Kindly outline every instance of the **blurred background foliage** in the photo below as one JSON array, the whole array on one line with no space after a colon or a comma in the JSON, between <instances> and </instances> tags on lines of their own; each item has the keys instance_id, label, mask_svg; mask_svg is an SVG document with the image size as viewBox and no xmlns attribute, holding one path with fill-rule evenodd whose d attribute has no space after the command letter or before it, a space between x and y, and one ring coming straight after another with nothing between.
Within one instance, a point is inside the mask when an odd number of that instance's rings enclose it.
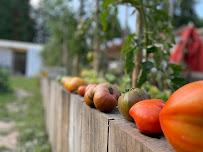
<instances>
[{"instance_id":1,"label":"blurred background foliage","mask_svg":"<svg viewBox=\"0 0 203 152\"><path fill-rule=\"evenodd\" d=\"M26 41L30 42L34 41L34 39L36 31L35 24L36 26L36 21L35 19L31 17L32 13L32 8L30 5L28 0L21 0L19 3L19 0L1 0L0 3L0 39L17 40L22 41Z\"/></svg>"},{"instance_id":2,"label":"blurred background foliage","mask_svg":"<svg viewBox=\"0 0 203 152\"><path fill-rule=\"evenodd\" d=\"M9 80L10 76L9 70L6 68L0 67L0 93L2 93L6 92L11 91L9 84Z\"/></svg>"},{"instance_id":3,"label":"blurred background foliage","mask_svg":"<svg viewBox=\"0 0 203 152\"><path fill-rule=\"evenodd\" d=\"M109 9L107 14L105 14L107 17L106 31L104 32L103 30L101 14L103 1L99 0L94 1L94 3L89 0L86 1L82 0L78 1L79 6L73 9L74 0L41 0L39 6L34 8L30 4L28 0L22 0L19 4L19 0L1 0L0 3L0 39L6 39L23 41L36 42L45 44L42 55L45 66L65 66L68 70L67 74L75 76L81 74L85 70L90 73L83 76L89 83L93 82L97 83L106 81L118 85L121 89L126 88L130 88L131 79L126 75L123 64L124 57L120 54L119 61L121 63L120 70L116 69L109 69L109 61L106 56L109 42L116 38L121 38L123 42L130 32L129 27L122 28L119 20L117 14L118 9ZM177 28L184 24L188 24L191 20L195 26L199 27L203 26L203 21L196 14L194 7L198 0L187 0L181 1L180 5L178 5L179 0L173 0L174 8L172 20L173 27ZM164 81L159 81L164 78L158 71L149 75L149 80L145 83L149 83L153 86L155 86L160 90L168 89L167 86L170 82ZM94 39L95 35L98 35L101 48L99 71L92 71L95 46L94 45ZM95 14L96 16L95 5L96 1L98 1L98 13L99 17L98 24L98 28L96 28ZM152 24L148 26L156 29L157 27ZM167 1L164 7L168 9ZM64 62L64 57L66 57L67 62ZM155 3L159 1L152 1ZM68 55L64 54L68 52Z\"/></svg>"}]
</instances>

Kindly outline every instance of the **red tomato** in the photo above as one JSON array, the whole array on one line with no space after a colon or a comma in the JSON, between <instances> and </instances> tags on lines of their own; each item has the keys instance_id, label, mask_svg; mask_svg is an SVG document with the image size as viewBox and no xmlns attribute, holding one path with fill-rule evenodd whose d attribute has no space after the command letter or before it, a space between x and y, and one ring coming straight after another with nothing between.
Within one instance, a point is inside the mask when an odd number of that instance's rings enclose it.
<instances>
[{"instance_id":1,"label":"red tomato","mask_svg":"<svg viewBox=\"0 0 203 152\"><path fill-rule=\"evenodd\" d=\"M118 88L111 84L105 83L100 83L102 84L98 84L95 88L94 91L94 95L93 100L95 107L102 112L108 112L112 110L116 107L118 100L118 99L120 95L120 90L119 92Z\"/></svg>"},{"instance_id":2,"label":"red tomato","mask_svg":"<svg viewBox=\"0 0 203 152\"><path fill-rule=\"evenodd\" d=\"M89 84L86 88L84 98L85 103L89 106L92 107L94 107L93 99L94 95L94 88L98 85L96 84Z\"/></svg>"},{"instance_id":3,"label":"red tomato","mask_svg":"<svg viewBox=\"0 0 203 152\"><path fill-rule=\"evenodd\" d=\"M86 86L80 86L77 91L78 94L82 96L84 96L85 92Z\"/></svg>"},{"instance_id":4,"label":"red tomato","mask_svg":"<svg viewBox=\"0 0 203 152\"><path fill-rule=\"evenodd\" d=\"M136 123L136 125L140 132L148 134L161 133L163 133L162 132L159 120L159 115L161 111L161 110L164 106L165 103L161 100L157 99L147 99L149 100L144 100L137 103L132 106L129 112L130 115L132 116Z\"/></svg>"},{"instance_id":5,"label":"red tomato","mask_svg":"<svg viewBox=\"0 0 203 152\"><path fill-rule=\"evenodd\" d=\"M176 151L181 152L198 152L203 151L203 81L198 81L186 85L182 87L172 94L171 96L166 103L165 107L162 110L160 114L160 121L163 132L169 142L174 148Z\"/></svg>"}]
</instances>

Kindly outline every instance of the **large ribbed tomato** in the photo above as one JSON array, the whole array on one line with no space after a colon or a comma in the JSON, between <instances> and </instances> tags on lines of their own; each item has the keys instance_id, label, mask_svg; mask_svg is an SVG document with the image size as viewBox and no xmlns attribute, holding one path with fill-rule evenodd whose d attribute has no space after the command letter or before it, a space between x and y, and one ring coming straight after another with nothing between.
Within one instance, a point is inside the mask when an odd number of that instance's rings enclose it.
<instances>
[{"instance_id":1,"label":"large ribbed tomato","mask_svg":"<svg viewBox=\"0 0 203 152\"><path fill-rule=\"evenodd\" d=\"M172 94L172 95L168 100L165 105L160 114L160 121L161 127L166 137L169 142L174 148L176 151L181 152L198 152L203 151L203 81L198 81L186 85L182 87Z\"/></svg>"}]
</instances>

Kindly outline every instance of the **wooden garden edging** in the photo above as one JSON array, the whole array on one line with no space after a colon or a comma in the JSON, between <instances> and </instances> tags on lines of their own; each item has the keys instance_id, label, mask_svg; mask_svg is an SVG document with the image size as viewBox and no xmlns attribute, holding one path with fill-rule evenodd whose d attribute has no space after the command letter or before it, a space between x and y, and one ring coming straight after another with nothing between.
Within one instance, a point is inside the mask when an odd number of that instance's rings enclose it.
<instances>
[{"instance_id":1,"label":"wooden garden edging","mask_svg":"<svg viewBox=\"0 0 203 152\"><path fill-rule=\"evenodd\" d=\"M136 152L171 152L175 151L170 145L163 135L159 138L151 137L141 134L137 129L135 123L125 120L120 114L116 107L112 112L108 113L103 113L93 108L88 107L80 96L69 92L61 85L54 80L42 77L41 80L41 89L43 102L45 111L46 127L49 137L53 152Z\"/></svg>"}]
</instances>

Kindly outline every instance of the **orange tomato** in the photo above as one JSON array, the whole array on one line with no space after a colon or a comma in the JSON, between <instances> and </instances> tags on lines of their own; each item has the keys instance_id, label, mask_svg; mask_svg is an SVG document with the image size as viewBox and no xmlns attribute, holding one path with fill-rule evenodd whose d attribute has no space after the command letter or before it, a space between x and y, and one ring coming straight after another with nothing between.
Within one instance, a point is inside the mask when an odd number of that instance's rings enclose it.
<instances>
[{"instance_id":1,"label":"orange tomato","mask_svg":"<svg viewBox=\"0 0 203 152\"><path fill-rule=\"evenodd\" d=\"M157 99L149 99L147 100L143 100L133 105L130 109L129 114L132 116L136 123L136 125L139 131L143 133L148 134L162 133L162 132L159 120L159 115L161 111L161 110L164 106L165 103L161 100Z\"/></svg>"},{"instance_id":2,"label":"orange tomato","mask_svg":"<svg viewBox=\"0 0 203 152\"><path fill-rule=\"evenodd\" d=\"M65 85L65 83L71 82L69 81L73 78L71 77L65 76L61 78L61 84Z\"/></svg>"},{"instance_id":3,"label":"orange tomato","mask_svg":"<svg viewBox=\"0 0 203 152\"><path fill-rule=\"evenodd\" d=\"M78 77L75 77L73 78L68 82L67 83L65 82L64 86L67 87L65 88L71 92L73 92L77 90L79 86L85 85L88 83L84 82L86 81Z\"/></svg>"},{"instance_id":4,"label":"orange tomato","mask_svg":"<svg viewBox=\"0 0 203 152\"><path fill-rule=\"evenodd\" d=\"M172 94L171 96L166 103L160 114L160 123L164 134L169 142L174 148L176 151L181 152L202 152L203 150L203 81L198 81L186 85L182 87Z\"/></svg>"}]
</instances>

